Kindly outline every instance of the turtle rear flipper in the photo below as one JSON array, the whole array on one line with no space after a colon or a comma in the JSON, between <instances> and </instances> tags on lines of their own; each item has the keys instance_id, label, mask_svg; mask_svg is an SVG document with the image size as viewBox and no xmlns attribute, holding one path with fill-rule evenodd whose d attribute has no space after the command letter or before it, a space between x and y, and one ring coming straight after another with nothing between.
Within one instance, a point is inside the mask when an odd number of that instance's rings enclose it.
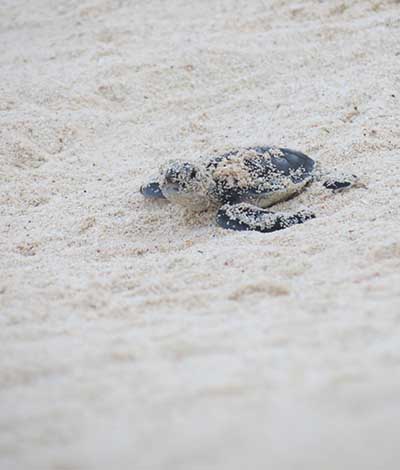
<instances>
[{"instance_id":1,"label":"turtle rear flipper","mask_svg":"<svg viewBox=\"0 0 400 470\"><path fill-rule=\"evenodd\" d=\"M326 189L330 189L334 192L337 192L352 188L353 187L367 187L359 179L356 175L342 175L336 176L336 175L328 178L324 181L323 185Z\"/></svg>"},{"instance_id":2,"label":"turtle rear flipper","mask_svg":"<svg viewBox=\"0 0 400 470\"><path fill-rule=\"evenodd\" d=\"M157 182L153 181L141 186L140 188L140 192L145 198L150 199L166 199L162 192L160 188L160 184Z\"/></svg>"},{"instance_id":3,"label":"turtle rear flipper","mask_svg":"<svg viewBox=\"0 0 400 470\"><path fill-rule=\"evenodd\" d=\"M251 230L266 233L284 229L296 224L300 224L316 216L310 211L300 211L296 213L291 213L274 212L262 209L253 205L245 203L239 204L226 204L219 209L216 220L218 225L226 229L241 231L249 231Z\"/></svg>"},{"instance_id":4,"label":"turtle rear flipper","mask_svg":"<svg viewBox=\"0 0 400 470\"><path fill-rule=\"evenodd\" d=\"M340 181L332 180L328 180L323 183L324 188L331 189L331 190L336 191L342 190L350 187L351 185L352 184L348 181Z\"/></svg>"}]
</instances>

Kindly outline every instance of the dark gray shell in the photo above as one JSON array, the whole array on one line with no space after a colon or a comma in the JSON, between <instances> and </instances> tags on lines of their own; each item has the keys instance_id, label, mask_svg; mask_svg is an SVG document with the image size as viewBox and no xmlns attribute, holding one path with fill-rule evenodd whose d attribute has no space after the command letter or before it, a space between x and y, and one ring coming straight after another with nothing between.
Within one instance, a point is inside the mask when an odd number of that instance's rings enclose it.
<instances>
[{"instance_id":1,"label":"dark gray shell","mask_svg":"<svg viewBox=\"0 0 400 470\"><path fill-rule=\"evenodd\" d=\"M251 177L245 188L227 181L226 177L218 177L218 168L237 156L240 150L234 150L223 155L211 159L207 165L207 169L212 173L215 186L213 190L213 197L222 203L233 203L247 202L255 204L261 207L268 207L280 201L288 199L299 193L304 187L311 180L315 162L305 154L291 149L271 147L252 147L245 150L254 152L254 158L248 158L242 161Z\"/></svg>"}]
</instances>

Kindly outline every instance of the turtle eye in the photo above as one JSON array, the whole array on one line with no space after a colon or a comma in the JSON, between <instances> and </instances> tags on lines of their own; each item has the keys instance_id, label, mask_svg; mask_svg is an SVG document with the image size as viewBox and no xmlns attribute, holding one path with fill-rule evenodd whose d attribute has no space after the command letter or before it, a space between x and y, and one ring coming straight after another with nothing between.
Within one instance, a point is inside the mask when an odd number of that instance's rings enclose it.
<instances>
[{"instance_id":1,"label":"turtle eye","mask_svg":"<svg viewBox=\"0 0 400 470\"><path fill-rule=\"evenodd\" d=\"M197 171L195 167L190 163L184 163L183 167L185 172L186 177L190 179L194 179L196 177L197 173Z\"/></svg>"},{"instance_id":2,"label":"turtle eye","mask_svg":"<svg viewBox=\"0 0 400 470\"><path fill-rule=\"evenodd\" d=\"M165 181L170 184L173 184L177 182L179 177L179 172L173 167L172 167L168 169L165 174Z\"/></svg>"}]
</instances>

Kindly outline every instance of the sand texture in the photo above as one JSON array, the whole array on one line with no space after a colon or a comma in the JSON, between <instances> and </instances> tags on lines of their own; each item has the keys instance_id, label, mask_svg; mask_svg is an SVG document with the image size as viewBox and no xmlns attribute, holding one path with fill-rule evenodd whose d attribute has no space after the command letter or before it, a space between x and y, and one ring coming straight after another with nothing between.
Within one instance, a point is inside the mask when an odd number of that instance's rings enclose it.
<instances>
[{"instance_id":1,"label":"sand texture","mask_svg":"<svg viewBox=\"0 0 400 470\"><path fill-rule=\"evenodd\" d=\"M0 470L290 470L399 469L400 371L400 2L393 0L189 0L31 0L0 0ZM360 175L365 186L334 195L316 183L300 196L278 206L277 210L314 209L316 219L273 234L233 232L216 227L213 212L194 215L173 204L144 201L138 187L171 158L196 158L234 146L273 145L299 149L317 160L322 167Z\"/></svg>"}]
</instances>

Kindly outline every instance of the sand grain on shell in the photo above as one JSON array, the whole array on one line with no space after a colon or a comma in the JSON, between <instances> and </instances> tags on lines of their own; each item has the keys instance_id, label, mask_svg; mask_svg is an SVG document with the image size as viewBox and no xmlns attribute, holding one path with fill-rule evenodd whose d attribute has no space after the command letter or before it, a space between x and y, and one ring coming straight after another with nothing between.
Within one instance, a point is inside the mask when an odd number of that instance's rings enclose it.
<instances>
[{"instance_id":1,"label":"sand grain on shell","mask_svg":"<svg viewBox=\"0 0 400 470\"><path fill-rule=\"evenodd\" d=\"M240 469L244 468L379 469L398 468L400 284L399 228L400 218L399 3L393 0L316 1L157 1L67 0L34 2L3 0L0 18L0 323L0 469L8 469ZM191 217L183 209L164 203L147 204L138 192L140 185L170 159L190 159L228 148L261 144L299 148L323 166L363 177L369 186L331 196L318 183L296 198L278 206L277 210L313 209L318 217L300 226L270 234L230 232L217 228L210 213Z\"/></svg>"}]
</instances>

